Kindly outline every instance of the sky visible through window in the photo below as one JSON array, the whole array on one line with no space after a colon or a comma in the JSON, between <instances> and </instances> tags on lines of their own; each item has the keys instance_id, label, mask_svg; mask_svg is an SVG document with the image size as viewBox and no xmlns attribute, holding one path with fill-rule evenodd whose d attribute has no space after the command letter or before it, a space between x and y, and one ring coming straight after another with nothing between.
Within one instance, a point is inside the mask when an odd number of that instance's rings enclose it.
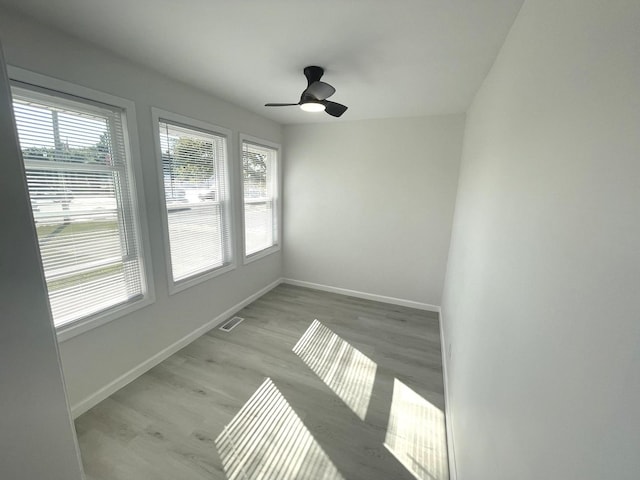
<instances>
[{"instance_id":1,"label":"sky visible through window","mask_svg":"<svg viewBox=\"0 0 640 480\"><path fill-rule=\"evenodd\" d=\"M53 124L54 120L52 110L35 104L18 100L14 102L14 113L18 129L21 148L55 148L55 137ZM86 114L72 113L56 109L60 141L70 148L81 148L94 146L100 142L101 136L107 132L107 127L105 119ZM81 121L83 129L82 137L77 134L77 129Z\"/></svg>"}]
</instances>

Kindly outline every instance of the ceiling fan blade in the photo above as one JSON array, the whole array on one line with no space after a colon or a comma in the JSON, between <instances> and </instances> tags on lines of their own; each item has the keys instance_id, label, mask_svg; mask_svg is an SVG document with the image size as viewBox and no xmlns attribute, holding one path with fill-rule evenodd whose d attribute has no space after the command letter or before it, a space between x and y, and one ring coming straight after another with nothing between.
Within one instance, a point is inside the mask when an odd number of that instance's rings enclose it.
<instances>
[{"instance_id":1,"label":"ceiling fan blade","mask_svg":"<svg viewBox=\"0 0 640 480\"><path fill-rule=\"evenodd\" d=\"M318 100L324 100L328 98L336 92L335 88L329 84L324 82L316 81L311 83L303 93L302 96L309 95L313 96Z\"/></svg>"},{"instance_id":2,"label":"ceiling fan blade","mask_svg":"<svg viewBox=\"0 0 640 480\"><path fill-rule=\"evenodd\" d=\"M268 103L264 105L270 107L272 107L277 106L275 107L282 106L296 106L300 104L298 103Z\"/></svg>"},{"instance_id":3,"label":"ceiling fan blade","mask_svg":"<svg viewBox=\"0 0 640 480\"><path fill-rule=\"evenodd\" d=\"M348 108L347 106L334 102L325 100L321 102L325 105L326 109L325 108L326 113L335 117L340 117Z\"/></svg>"}]
</instances>

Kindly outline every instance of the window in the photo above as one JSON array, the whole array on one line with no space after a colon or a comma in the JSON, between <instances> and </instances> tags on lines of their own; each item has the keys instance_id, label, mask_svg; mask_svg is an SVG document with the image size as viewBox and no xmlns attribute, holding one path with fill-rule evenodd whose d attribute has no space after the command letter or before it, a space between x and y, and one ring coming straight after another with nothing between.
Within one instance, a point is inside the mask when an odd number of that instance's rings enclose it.
<instances>
[{"instance_id":1,"label":"window","mask_svg":"<svg viewBox=\"0 0 640 480\"><path fill-rule=\"evenodd\" d=\"M243 135L241 139L242 159L243 207L244 242L245 262L265 256L279 249L278 230L278 162L279 146L275 144Z\"/></svg>"},{"instance_id":2,"label":"window","mask_svg":"<svg viewBox=\"0 0 640 480\"><path fill-rule=\"evenodd\" d=\"M78 327L83 321L103 319L100 323L150 303L152 299L147 287L133 175L124 109L20 83L12 83L13 107L50 303L55 327Z\"/></svg>"},{"instance_id":3,"label":"window","mask_svg":"<svg viewBox=\"0 0 640 480\"><path fill-rule=\"evenodd\" d=\"M167 257L168 269L171 274L170 289L172 293L232 269L231 228L228 186L227 137L231 134L223 129L174 114L154 109L154 118L158 135L156 140L162 175L162 183L165 201L164 217L166 230Z\"/></svg>"}]
</instances>

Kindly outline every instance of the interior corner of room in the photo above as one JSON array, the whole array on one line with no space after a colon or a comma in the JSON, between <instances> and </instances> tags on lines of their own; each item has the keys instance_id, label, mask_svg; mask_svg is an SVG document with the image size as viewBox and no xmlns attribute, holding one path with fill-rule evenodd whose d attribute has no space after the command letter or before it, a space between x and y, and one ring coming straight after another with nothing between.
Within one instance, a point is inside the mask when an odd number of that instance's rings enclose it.
<instances>
[{"instance_id":1,"label":"interior corner of room","mask_svg":"<svg viewBox=\"0 0 640 480\"><path fill-rule=\"evenodd\" d=\"M74 0L29 1L0 0L0 34L4 59L0 64L0 120L2 249L0 345L0 477L104 480L173 475L189 478L353 478L435 479L636 478L640 467L640 309L637 298L640 285L640 60L640 2L625 0L509 0L434 7L432 45L415 45L414 33L423 30L408 12L417 7L422 18L429 7L405 1L405 32L383 39L382 30L358 41L336 34L350 49L327 46L325 81L335 85L335 99L350 106L339 119L291 106L265 110L268 100L296 100L305 81L300 68L317 60L279 58L283 85L260 78L262 97L249 90L244 97L227 77L210 68L212 91L186 69L192 59L152 53L153 66L140 60L152 47L128 42L127 32L151 1L131 6L131 18ZM407 81L407 91L379 91L379 103L400 114L375 115L374 103L356 95L392 70L402 77L422 58L442 59L426 83ZM76 222L75 260L93 249L107 252L83 271L62 259L64 228ZM127 279L112 295L101 286L60 297L78 281L117 274ZM482 33L478 54L471 55L473 23L497 12L495 31ZM264 35L264 55L290 41L263 26L250 35ZM73 151L84 159L67 158L71 170L47 164L47 156ZM363 22L357 6L331 1L332 8L345 8L344 22ZM85 299L101 296L113 306L84 315ZM103 12L90 40L79 19ZM45 116L52 140L42 148L36 126ZM196 255L214 235L215 264ZM391 8L376 0L368 12L376 23ZM451 43L443 26L455 21L461 37ZM215 328L236 315L243 318L228 333ZM170 20L152 8L152 17L163 25ZM428 97L429 88L458 96ZM238 58L238 71L258 75ZM123 288L129 299L121 305L114 300ZM64 218L61 225L43 223L42 218ZM209 218L218 221L215 234L205 225ZM210 416L195 416L196 408L210 408ZM211 46L230 55L232 44ZM187 2L209 14L213 6ZM161 421L164 413L185 422ZM154 463L164 455L166 470Z\"/></svg>"}]
</instances>

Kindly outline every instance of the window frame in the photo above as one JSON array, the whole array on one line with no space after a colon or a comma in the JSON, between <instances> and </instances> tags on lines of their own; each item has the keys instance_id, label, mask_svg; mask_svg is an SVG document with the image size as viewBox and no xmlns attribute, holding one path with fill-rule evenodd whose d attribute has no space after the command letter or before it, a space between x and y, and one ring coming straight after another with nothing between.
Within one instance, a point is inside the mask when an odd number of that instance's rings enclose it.
<instances>
[{"instance_id":1,"label":"window frame","mask_svg":"<svg viewBox=\"0 0 640 480\"><path fill-rule=\"evenodd\" d=\"M234 195L233 190L233 160L234 156L231 130L210 123L158 108L152 106L152 128L154 137L155 151L158 179L159 195L161 199L161 217L166 273L169 295L173 295L194 286L237 269L237 259L235 241L236 236ZM174 281L169 232L169 226L166 195L159 126L162 121L179 125L184 128L191 129L226 138L226 194L225 214L228 219L229 242L228 249L230 257L230 263L189 277L178 281Z\"/></svg>"},{"instance_id":2,"label":"window frame","mask_svg":"<svg viewBox=\"0 0 640 480\"><path fill-rule=\"evenodd\" d=\"M281 208L282 186L282 162L281 158L282 152L282 148L280 144L267 140L246 134L239 133L239 174L241 214L241 235L243 264L245 265L273 254L281 250L282 228L282 213ZM243 164L243 147L244 143L252 144L256 146L272 149L276 151L275 167L275 178L277 183L273 198L273 207L275 228L274 229L274 244L257 252L247 255L246 250L246 236L245 213L244 189Z\"/></svg>"},{"instance_id":3,"label":"window frame","mask_svg":"<svg viewBox=\"0 0 640 480\"><path fill-rule=\"evenodd\" d=\"M141 276L143 290L141 299L108 308L74 321L58 326L54 326L58 341L62 342L129 314L154 303L156 298L153 271L150 253L150 244L143 182L143 178L135 106L133 101L13 66L7 66L11 86L28 89L92 105L101 104L121 109L125 151L130 182L133 219L133 224L139 239ZM33 225L35 229L35 220L33 216L33 207L29 198ZM39 260L44 275L42 259Z\"/></svg>"}]
</instances>

